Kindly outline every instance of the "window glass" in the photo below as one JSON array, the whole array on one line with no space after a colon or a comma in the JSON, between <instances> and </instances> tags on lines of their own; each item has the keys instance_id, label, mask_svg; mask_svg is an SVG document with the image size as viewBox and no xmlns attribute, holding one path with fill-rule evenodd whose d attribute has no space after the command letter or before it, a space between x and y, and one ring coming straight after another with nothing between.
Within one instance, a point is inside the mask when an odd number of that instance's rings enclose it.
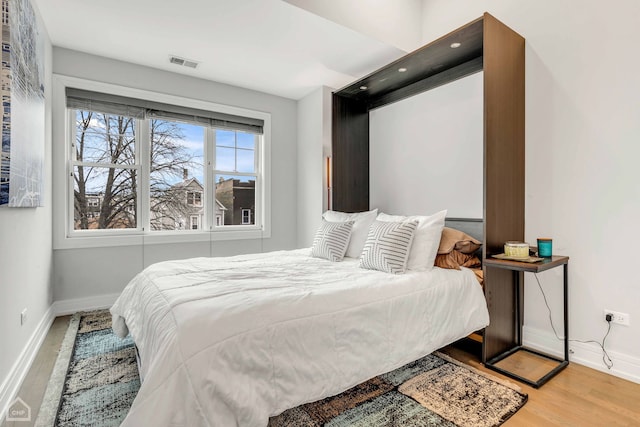
<instances>
[{"instance_id":1,"label":"window glass","mask_svg":"<svg viewBox=\"0 0 640 427\"><path fill-rule=\"evenodd\" d=\"M73 185L73 230L109 229L129 229L138 227L137 209L138 201L138 167L136 159L136 150L135 119L129 117L106 114L90 111L80 110L75 113L75 130L72 145L75 162L72 173Z\"/></svg>"},{"instance_id":2,"label":"window glass","mask_svg":"<svg viewBox=\"0 0 640 427\"><path fill-rule=\"evenodd\" d=\"M220 130L216 130L216 170L223 171L249 173L256 173L255 160L255 141L257 136L253 134L236 131Z\"/></svg>"},{"instance_id":3,"label":"window glass","mask_svg":"<svg viewBox=\"0 0 640 427\"><path fill-rule=\"evenodd\" d=\"M216 188L216 199L221 206L224 213L224 217L223 226L238 225L250 225L255 224L256 188L256 178L252 177L236 175L226 175L218 174L215 176ZM245 223L242 218L247 216L251 219Z\"/></svg>"},{"instance_id":4,"label":"window glass","mask_svg":"<svg viewBox=\"0 0 640 427\"><path fill-rule=\"evenodd\" d=\"M137 183L137 171L133 169L102 167L75 166L73 170L74 188L74 230L110 229L129 229L137 227L137 217L136 213L137 199L136 189Z\"/></svg>"},{"instance_id":5,"label":"window glass","mask_svg":"<svg viewBox=\"0 0 640 427\"><path fill-rule=\"evenodd\" d=\"M135 119L128 117L105 114L97 112L78 110L76 114L76 124L75 157L77 161L89 163L103 163L117 165L135 165Z\"/></svg>"},{"instance_id":6,"label":"window glass","mask_svg":"<svg viewBox=\"0 0 640 427\"><path fill-rule=\"evenodd\" d=\"M184 230L193 229L192 215L203 215L204 174L204 153L205 129L201 126L160 119L149 120L151 145L150 150L150 180L149 184L150 210L149 219L151 231L167 230ZM199 228L197 222L195 230Z\"/></svg>"}]
</instances>

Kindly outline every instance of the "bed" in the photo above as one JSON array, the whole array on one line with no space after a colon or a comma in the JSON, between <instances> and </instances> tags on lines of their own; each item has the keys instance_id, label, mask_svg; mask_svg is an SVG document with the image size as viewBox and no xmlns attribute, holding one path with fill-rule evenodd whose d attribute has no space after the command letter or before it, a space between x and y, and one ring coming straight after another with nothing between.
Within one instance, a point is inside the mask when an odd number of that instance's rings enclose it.
<instances>
[{"instance_id":1,"label":"bed","mask_svg":"<svg viewBox=\"0 0 640 427\"><path fill-rule=\"evenodd\" d=\"M158 263L147 268L131 281L111 309L114 331L121 336L131 334L139 351L142 385L123 426L266 426L270 417L292 407L336 394L377 375L387 372L426 355L487 325L489 318L483 292L470 269L447 270L436 267L426 272L408 272L397 275L359 268L357 260L346 258L341 263L310 257L309 249L220 258L199 258Z\"/></svg>"}]
</instances>

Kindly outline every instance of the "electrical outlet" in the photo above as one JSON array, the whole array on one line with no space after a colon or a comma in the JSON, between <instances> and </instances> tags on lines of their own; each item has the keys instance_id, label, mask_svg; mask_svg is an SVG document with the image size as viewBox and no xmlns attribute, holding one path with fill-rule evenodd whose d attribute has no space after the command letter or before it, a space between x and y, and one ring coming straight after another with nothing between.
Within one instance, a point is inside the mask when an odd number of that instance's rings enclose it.
<instances>
[{"instance_id":1,"label":"electrical outlet","mask_svg":"<svg viewBox=\"0 0 640 427\"><path fill-rule=\"evenodd\" d=\"M614 323L622 325L629 326L630 324L630 315L627 313L617 312L612 310L604 309L604 315L606 320L606 314L611 314L612 318L611 322Z\"/></svg>"},{"instance_id":2,"label":"electrical outlet","mask_svg":"<svg viewBox=\"0 0 640 427\"><path fill-rule=\"evenodd\" d=\"M21 326L25 324L27 320L27 308L24 308L21 313L21 318L20 316L21 322Z\"/></svg>"}]
</instances>

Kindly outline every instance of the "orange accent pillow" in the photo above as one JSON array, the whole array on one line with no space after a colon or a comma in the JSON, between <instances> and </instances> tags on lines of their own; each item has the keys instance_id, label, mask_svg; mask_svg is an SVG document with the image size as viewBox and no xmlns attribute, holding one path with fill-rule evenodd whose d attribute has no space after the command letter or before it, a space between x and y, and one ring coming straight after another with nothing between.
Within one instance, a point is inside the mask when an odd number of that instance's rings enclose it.
<instances>
[{"instance_id":1,"label":"orange accent pillow","mask_svg":"<svg viewBox=\"0 0 640 427\"><path fill-rule=\"evenodd\" d=\"M448 227L444 227L442 233L438 251L438 254L447 254L454 250L458 251L465 254L471 254L481 247L482 243L476 239L461 231Z\"/></svg>"},{"instance_id":2,"label":"orange accent pillow","mask_svg":"<svg viewBox=\"0 0 640 427\"><path fill-rule=\"evenodd\" d=\"M458 270L462 267L471 268L482 266L480 261L474 254L466 254L454 249L450 252L445 254L437 254L434 265L441 268Z\"/></svg>"}]
</instances>

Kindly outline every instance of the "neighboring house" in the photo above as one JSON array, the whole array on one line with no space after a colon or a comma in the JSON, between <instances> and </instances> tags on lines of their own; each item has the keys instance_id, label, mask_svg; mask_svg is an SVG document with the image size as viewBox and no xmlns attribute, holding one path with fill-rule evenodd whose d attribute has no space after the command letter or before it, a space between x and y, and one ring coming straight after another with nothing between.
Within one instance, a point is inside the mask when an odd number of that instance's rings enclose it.
<instances>
[{"instance_id":1,"label":"neighboring house","mask_svg":"<svg viewBox=\"0 0 640 427\"><path fill-rule=\"evenodd\" d=\"M216 184L216 198L229 209L224 218L223 225L251 225L255 224L255 180L251 180L243 182L238 179L234 179L230 178L226 180L222 179Z\"/></svg>"},{"instance_id":2,"label":"neighboring house","mask_svg":"<svg viewBox=\"0 0 640 427\"><path fill-rule=\"evenodd\" d=\"M185 178L182 182L175 184L165 191L159 192L150 199L150 221L152 230L199 230L203 228L204 214L204 189L201 183L195 178L188 178L185 173ZM104 193L99 192L85 194L86 206L86 214L89 224L89 229L96 229L104 198ZM225 217L228 209L216 198L215 203L215 225L225 225ZM126 214L135 217L135 208L126 206ZM79 220L76 220L76 230L79 225ZM76 219L80 214L76 212Z\"/></svg>"},{"instance_id":3,"label":"neighboring house","mask_svg":"<svg viewBox=\"0 0 640 427\"><path fill-rule=\"evenodd\" d=\"M101 210L104 200L104 192L87 192L85 195L86 207L85 212L89 229L99 229L99 219L101 214ZM117 224L115 224L110 228L127 228L127 224L135 223L136 212L133 204L129 204L125 208L118 216ZM78 207L76 203L75 210L75 229L81 229L81 222L80 218L82 214L78 211Z\"/></svg>"},{"instance_id":4,"label":"neighboring house","mask_svg":"<svg viewBox=\"0 0 640 427\"><path fill-rule=\"evenodd\" d=\"M204 186L195 178L188 178L186 172L183 181L174 185L160 197L154 197L151 201L151 216L150 221L154 230L197 230L202 229L204 217ZM220 225L224 224L227 209L217 198L215 201L215 212L216 224Z\"/></svg>"},{"instance_id":5,"label":"neighboring house","mask_svg":"<svg viewBox=\"0 0 640 427\"><path fill-rule=\"evenodd\" d=\"M100 213L100 209L104 196L102 192L98 193L86 193L85 197L87 206L86 212L88 218L97 218Z\"/></svg>"}]
</instances>

